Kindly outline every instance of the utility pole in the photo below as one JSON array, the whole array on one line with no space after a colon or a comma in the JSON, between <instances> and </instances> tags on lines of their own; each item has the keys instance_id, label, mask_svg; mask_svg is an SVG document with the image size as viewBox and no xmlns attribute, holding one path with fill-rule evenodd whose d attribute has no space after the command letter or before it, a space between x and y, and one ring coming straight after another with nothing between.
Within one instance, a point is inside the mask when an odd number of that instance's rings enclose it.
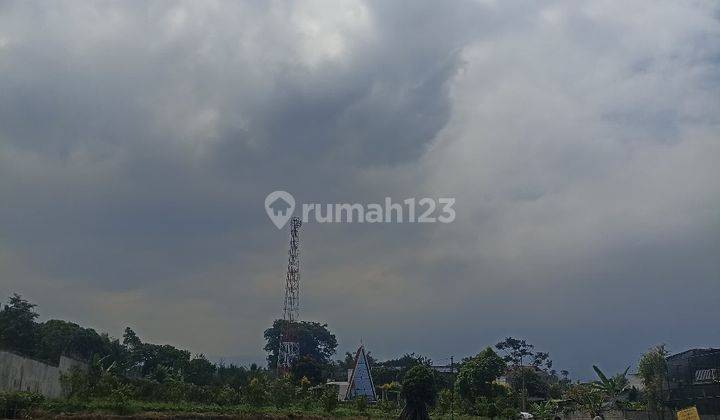
<instances>
[{"instance_id":1,"label":"utility pole","mask_svg":"<svg viewBox=\"0 0 720 420\"><path fill-rule=\"evenodd\" d=\"M455 389L454 382L455 384L454 366L454 356L450 356L451 364L451 419L454 420L454 405L455 393Z\"/></svg>"},{"instance_id":2,"label":"utility pole","mask_svg":"<svg viewBox=\"0 0 720 420\"><path fill-rule=\"evenodd\" d=\"M525 378L525 368L523 364L523 358L521 355L520 362L521 375L522 383L522 411L526 413L526 406L527 392Z\"/></svg>"}]
</instances>

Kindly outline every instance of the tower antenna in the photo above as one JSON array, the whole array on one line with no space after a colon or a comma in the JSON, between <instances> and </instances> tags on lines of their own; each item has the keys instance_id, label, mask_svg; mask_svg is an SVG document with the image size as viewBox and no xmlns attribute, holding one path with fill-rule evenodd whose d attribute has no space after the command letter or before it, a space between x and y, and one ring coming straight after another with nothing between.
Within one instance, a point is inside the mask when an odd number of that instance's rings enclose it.
<instances>
[{"instance_id":1,"label":"tower antenna","mask_svg":"<svg viewBox=\"0 0 720 420\"><path fill-rule=\"evenodd\" d=\"M294 362L297 360L299 352L299 345L297 333L297 323L299 320L300 255L299 250L299 233L302 223L300 217L293 217L290 222L290 238L288 264L286 276L286 282L283 315L283 321L281 325L280 342L278 354L278 374L289 372Z\"/></svg>"}]
</instances>

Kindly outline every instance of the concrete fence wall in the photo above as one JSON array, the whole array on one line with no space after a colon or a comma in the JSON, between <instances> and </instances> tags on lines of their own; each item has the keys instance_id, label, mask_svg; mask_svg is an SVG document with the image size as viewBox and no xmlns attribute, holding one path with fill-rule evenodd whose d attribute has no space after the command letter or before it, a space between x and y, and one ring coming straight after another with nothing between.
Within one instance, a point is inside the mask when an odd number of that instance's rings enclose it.
<instances>
[{"instance_id":1,"label":"concrete fence wall","mask_svg":"<svg viewBox=\"0 0 720 420\"><path fill-rule=\"evenodd\" d=\"M62 356L57 367L56 366L18 355L11 352L0 350L0 391L30 391L39 393L50 398L56 398L62 395L60 380L61 374L66 373L74 366L87 370L87 364Z\"/></svg>"}]
</instances>

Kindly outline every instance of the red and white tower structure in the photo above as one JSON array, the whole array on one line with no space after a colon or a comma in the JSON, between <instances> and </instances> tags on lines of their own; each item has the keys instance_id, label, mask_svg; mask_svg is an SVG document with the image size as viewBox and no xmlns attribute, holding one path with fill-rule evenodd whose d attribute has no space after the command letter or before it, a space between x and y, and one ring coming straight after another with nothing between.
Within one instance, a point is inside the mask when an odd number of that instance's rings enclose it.
<instances>
[{"instance_id":1,"label":"red and white tower structure","mask_svg":"<svg viewBox=\"0 0 720 420\"><path fill-rule=\"evenodd\" d=\"M286 276L286 282L283 315L283 321L280 335L278 357L278 362L277 364L279 373L288 372L298 357L299 353L299 344L297 334L297 326L296 324L299 320L299 298L300 276L299 232L302 224L300 217L293 217L290 222L290 238L288 264Z\"/></svg>"}]
</instances>

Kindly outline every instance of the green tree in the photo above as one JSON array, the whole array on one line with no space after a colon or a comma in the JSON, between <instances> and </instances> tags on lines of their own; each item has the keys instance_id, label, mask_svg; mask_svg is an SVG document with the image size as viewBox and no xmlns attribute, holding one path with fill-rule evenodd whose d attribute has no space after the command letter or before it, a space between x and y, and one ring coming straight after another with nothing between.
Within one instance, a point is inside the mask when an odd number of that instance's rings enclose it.
<instances>
[{"instance_id":1,"label":"green tree","mask_svg":"<svg viewBox=\"0 0 720 420\"><path fill-rule=\"evenodd\" d=\"M334 355L337 347L337 341L335 335L330 332L326 324L322 324L315 322L302 321L294 323L293 326L299 345L299 357L307 356L324 365L330 363L332 355ZM267 329L264 333L266 344L264 349L268 354L267 359L269 368L274 370L277 366L277 359L281 333L287 322L283 320L275 320L271 328Z\"/></svg>"},{"instance_id":2,"label":"green tree","mask_svg":"<svg viewBox=\"0 0 720 420\"><path fill-rule=\"evenodd\" d=\"M402 396L406 399L406 404L400 415L401 419L412 419L421 420L429 419L428 407L434 405L437 393L434 375L431 369L424 365L419 365L412 368L405 374L402 384Z\"/></svg>"},{"instance_id":3,"label":"green tree","mask_svg":"<svg viewBox=\"0 0 720 420\"><path fill-rule=\"evenodd\" d=\"M397 381L401 381L405 374L413 367L420 365L431 365L431 360L424 356L413 353L407 353L399 358L380 362L371 363L371 372L376 383L389 383ZM352 354L348 353L350 357L350 364L345 364L351 368L354 358ZM348 360L346 355L346 362Z\"/></svg>"},{"instance_id":4,"label":"green tree","mask_svg":"<svg viewBox=\"0 0 720 420\"><path fill-rule=\"evenodd\" d=\"M533 352L534 346L528 343L524 340L508 337L501 342L497 343L495 348L505 353L504 359L507 364L511 366L511 371L519 372L520 380L519 389L521 393L522 409L526 409L527 390L526 383L526 371L524 368L525 361L533 357L535 353Z\"/></svg>"},{"instance_id":5,"label":"green tree","mask_svg":"<svg viewBox=\"0 0 720 420\"><path fill-rule=\"evenodd\" d=\"M120 364L122 358L117 352L118 343L114 343L106 334L98 334L94 329L82 327L74 323L53 319L37 325L37 338L36 357L50 362L57 363L61 355L65 354L86 361L92 360L94 354L103 357L113 353L112 360Z\"/></svg>"},{"instance_id":6,"label":"green tree","mask_svg":"<svg viewBox=\"0 0 720 420\"><path fill-rule=\"evenodd\" d=\"M623 409L622 402L622 397L627 393L629 385L627 374L630 368L629 365L623 373L619 373L611 377L606 376L595 364L593 368L600 380L593 383L593 386L599 390L605 397L610 406L617 409Z\"/></svg>"},{"instance_id":7,"label":"green tree","mask_svg":"<svg viewBox=\"0 0 720 420\"><path fill-rule=\"evenodd\" d=\"M227 384L235 389L239 389L247 385L249 381L249 375L248 370L244 367L233 364L225 365L222 361L216 365L216 372L217 381L222 384Z\"/></svg>"},{"instance_id":8,"label":"green tree","mask_svg":"<svg viewBox=\"0 0 720 420\"><path fill-rule=\"evenodd\" d=\"M0 312L0 346L4 348L14 350L30 356L35 356L37 333L37 325L34 320L39 316L34 309L37 305L31 303L24 299L19 294L13 294L9 299L7 304Z\"/></svg>"},{"instance_id":9,"label":"green tree","mask_svg":"<svg viewBox=\"0 0 720 420\"><path fill-rule=\"evenodd\" d=\"M550 378L548 374L538 370L530 365L509 370L506 376L507 381L513 390L520 391L522 396L524 386L524 394L529 396L541 398L547 398L550 393Z\"/></svg>"},{"instance_id":10,"label":"green tree","mask_svg":"<svg viewBox=\"0 0 720 420\"><path fill-rule=\"evenodd\" d=\"M60 357L65 351L73 346L73 340L81 327L76 324L60 320L50 320L43 323L38 326L38 345L36 357L40 359L56 363L58 362Z\"/></svg>"},{"instance_id":11,"label":"green tree","mask_svg":"<svg viewBox=\"0 0 720 420\"><path fill-rule=\"evenodd\" d=\"M588 414L592 418L596 416L602 416L603 410L603 405L605 401L604 396L600 390L590 384L578 384L571 386L566 395L568 399L574 403L579 410Z\"/></svg>"},{"instance_id":12,"label":"green tree","mask_svg":"<svg viewBox=\"0 0 720 420\"><path fill-rule=\"evenodd\" d=\"M492 397L492 383L504 373L506 369L506 362L496 354L492 349L488 347L477 355L464 361L459 370L456 381L456 388L460 397L469 401L473 401L480 397Z\"/></svg>"},{"instance_id":13,"label":"green tree","mask_svg":"<svg viewBox=\"0 0 720 420\"><path fill-rule=\"evenodd\" d=\"M210 385L214 379L216 370L216 366L207 360L204 355L200 354L188 362L185 374L185 380L196 385Z\"/></svg>"},{"instance_id":14,"label":"green tree","mask_svg":"<svg viewBox=\"0 0 720 420\"><path fill-rule=\"evenodd\" d=\"M317 384L322 383L324 378L323 365L310 357L304 356L295 362L291 369L292 376L297 380L304 378L309 380L313 384Z\"/></svg>"},{"instance_id":15,"label":"green tree","mask_svg":"<svg viewBox=\"0 0 720 420\"><path fill-rule=\"evenodd\" d=\"M663 406L664 400L663 387L665 382L667 369L667 363L666 358L669 352L665 349L665 345L660 344L654 347L642 355L638 365L638 373L644 384L646 401L648 408L662 418L664 418L664 410Z\"/></svg>"},{"instance_id":16,"label":"green tree","mask_svg":"<svg viewBox=\"0 0 720 420\"><path fill-rule=\"evenodd\" d=\"M162 382L169 375L175 376L183 374L185 380L197 385L208 385L213 382L215 371L215 365L209 362L202 354L191 359L190 351L178 349L170 345L160 345L143 342L131 328L127 327L123 337L123 343L126 349L127 368L138 369L141 376L151 378Z\"/></svg>"}]
</instances>

